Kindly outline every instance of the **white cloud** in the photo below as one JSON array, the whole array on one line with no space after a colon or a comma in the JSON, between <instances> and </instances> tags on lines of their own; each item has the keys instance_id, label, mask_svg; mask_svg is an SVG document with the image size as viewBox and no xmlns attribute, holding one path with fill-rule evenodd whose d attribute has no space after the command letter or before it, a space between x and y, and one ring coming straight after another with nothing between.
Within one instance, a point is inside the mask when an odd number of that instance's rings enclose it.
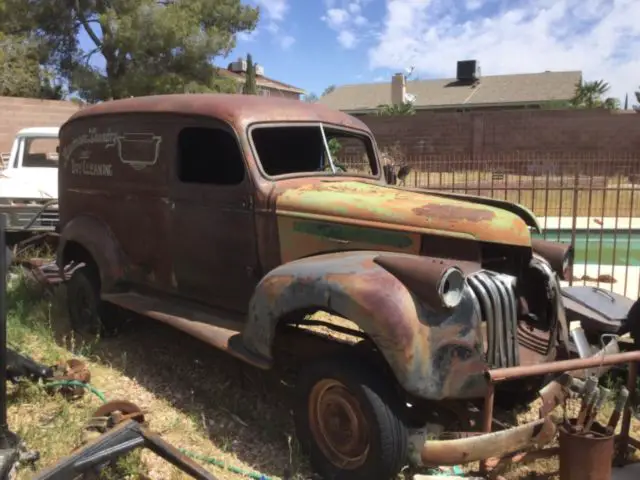
<instances>
[{"instance_id":1,"label":"white cloud","mask_svg":"<svg viewBox=\"0 0 640 480\"><path fill-rule=\"evenodd\" d=\"M330 28L338 33L337 40L340 45L346 49L353 49L359 42L366 32L364 28L369 23L366 17L362 14L363 6L367 4L370 0L324 0L327 7L326 13L321 18L327 25Z\"/></svg>"},{"instance_id":2,"label":"white cloud","mask_svg":"<svg viewBox=\"0 0 640 480\"><path fill-rule=\"evenodd\" d=\"M256 28L256 29L251 32L239 32L237 35L239 41L245 42L250 43L248 42L253 42L259 34L260 30Z\"/></svg>"},{"instance_id":3,"label":"white cloud","mask_svg":"<svg viewBox=\"0 0 640 480\"><path fill-rule=\"evenodd\" d=\"M283 35L285 36L279 37L279 43L281 47L282 48L286 50L290 48L295 42L295 38L289 35Z\"/></svg>"},{"instance_id":4,"label":"white cloud","mask_svg":"<svg viewBox=\"0 0 640 480\"><path fill-rule=\"evenodd\" d=\"M339 32L337 39L339 43L346 49L352 49L356 45L357 41L356 37L351 31L347 30L343 30Z\"/></svg>"},{"instance_id":5,"label":"white cloud","mask_svg":"<svg viewBox=\"0 0 640 480\"><path fill-rule=\"evenodd\" d=\"M254 0L257 5L260 6L263 11L266 11L267 15L274 20L280 21L284 19L285 15L289 9L288 0Z\"/></svg>"},{"instance_id":6,"label":"white cloud","mask_svg":"<svg viewBox=\"0 0 640 480\"><path fill-rule=\"evenodd\" d=\"M360 5L356 0L348 5L348 10L353 14L359 14L361 10L361 6Z\"/></svg>"},{"instance_id":7,"label":"white cloud","mask_svg":"<svg viewBox=\"0 0 640 480\"><path fill-rule=\"evenodd\" d=\"M484 75L514 73L539 72L546 70L582 70L585 80L605 79L612 87L610 94L623 99L625 93L634 91L640 83L640 21L640 3L636 0L530 0L519 2L508 2L509 7L499 7L508 3L491 0L467 0L466 7L477 7L472 13L449 8L451 4L445 0L387 0L384 24L374 47L369 50L370 68L400 69L415 64L417 72L436 77L451 77L455 75L456 60L478 59Z\"/></svg>"},{"instance_id":8,"label":"white cloud","mask_svg":"<svg viewBox=\"0 0 640 480\"><path fill-rule=\"evenodd\" d=\"M250 0L254 4L261 8L261 17L259 21L261 23L265 22L264 27L260 27L250 34L242 33L237 35L240 41L250 42L253 41L259 32L263 28L270 34L274 42L279 45L282 49L289 49L295 42L295 38L282 30L281 25L285 18L289 10L289 0Z\"/></svg>"},{"instance_id":9,"label":"white cloud","mask_svg":"<svg viewBox=\"0 0 640 480\"><path fill-rule=\"evenodd\" d=\"M330 8L322 18L327 24L331 28L337 29L344 25L349 19L349 14L346 10L338 8Z\"/></svg>"},{"instance_id":10,"label":"white cloud","mask_svg":"<svg viewBox=\"0 0 640 480\"><path fill-rule=\"evenodd\" d=\"M472 11L474 11L480 9L483 5L483 0L466 0L465 6L467 10Z\"/></svg>"}]
</instances>

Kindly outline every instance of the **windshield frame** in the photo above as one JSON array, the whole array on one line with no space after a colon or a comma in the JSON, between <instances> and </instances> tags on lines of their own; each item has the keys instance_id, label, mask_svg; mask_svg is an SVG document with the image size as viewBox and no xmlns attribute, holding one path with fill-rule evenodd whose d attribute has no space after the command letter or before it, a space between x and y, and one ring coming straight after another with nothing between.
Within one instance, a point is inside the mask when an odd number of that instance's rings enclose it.
<instances>
[{"instance_id":1,"label":"windshield frame","mask_svg":"<svg viewBox=\"0 0 640 480\"><path fill-rule=\"evenodd\" d=\"M285 121L283 122L258 122L250 124L246 129L246 136L254 158L255 166L262 176L271 181L287 179L311 177L316 178L347 178L351 177L372 180L380 180L382 177L382 170L375 140L369 131L351 128L341 125L327 122L311 121ZM291 173L276 175L268 175L264 169L263 165L253 140L252 134L254 129L269 128L281 128L284 127L316 127L320 128L323 137L325 150L331 159L331 164L336 160L331 157L325 137L325 129L341 131L353 135L361 137L366 141L366 148L370 162L372 158L377 168L377 174L360 174L348 171L344 173L328 171L320 171Z\"/></svg>"}]
</instances>

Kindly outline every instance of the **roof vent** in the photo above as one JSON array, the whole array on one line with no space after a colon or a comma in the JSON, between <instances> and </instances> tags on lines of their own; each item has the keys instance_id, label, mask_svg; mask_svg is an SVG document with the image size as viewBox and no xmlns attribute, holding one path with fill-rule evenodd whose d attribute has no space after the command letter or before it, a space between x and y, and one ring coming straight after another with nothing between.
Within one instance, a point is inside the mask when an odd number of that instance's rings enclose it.
<instances>
[{"instance_id":1,"label":"roof vent","mask_svg":"<svg viewBox=\"0 0 640 480\"><path fill-rule=\"evenodd\" d=\"M241 73L246 72L247 68L247 64L246 60L241 57L238 60L229 64L229 70L236 73Z\"/></svg>"},{"instance_id":2,"label":"roof vent","mask_svg":"<svg viewBox=\"0 0 640 480\"><path fill-rule=\"evenodd\" d=\"M470 83L478 81L480 78L481 73L479 64L477 60L466 60L462 61L457 61L457 80L463 82L470 82Z\"/></svg>"}]
</instances>

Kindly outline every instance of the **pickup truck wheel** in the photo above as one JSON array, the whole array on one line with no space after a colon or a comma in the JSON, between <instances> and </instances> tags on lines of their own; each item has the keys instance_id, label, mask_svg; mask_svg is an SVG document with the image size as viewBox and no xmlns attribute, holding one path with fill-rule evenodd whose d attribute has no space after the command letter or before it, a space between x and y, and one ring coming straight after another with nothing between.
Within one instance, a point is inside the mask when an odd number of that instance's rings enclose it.
<instances>
[{"instance_id":1,"label":"pickup truck wheel","mask_svg":"<svg viewBox=\"0 0 640 480\"><path fill-rule=\"evenodd\" d=\"M72 329L81 334L108 336L113 335L117 329L117 322L112 313L101 300L98 284L92 271L87 268L80 268L73 273L67 284L67 298L69 318Z\"/></svg>"},{"instance_id":2,"label":"pickup truck wheel","mask_svg":"<svg viewBox=\"0 0 640 480\"><path fill-rule=\"evenodd\" d=\"M294 417L298 439L307 454L314 469L325 478L338 480L343 479L375 479L386 480L397 475L408 459L408 436L407 427L400 417L401 405L387 381L372 369L352 360L321 361L310 365L300 372L294 406Z\"/></svg>"}]
</instances>

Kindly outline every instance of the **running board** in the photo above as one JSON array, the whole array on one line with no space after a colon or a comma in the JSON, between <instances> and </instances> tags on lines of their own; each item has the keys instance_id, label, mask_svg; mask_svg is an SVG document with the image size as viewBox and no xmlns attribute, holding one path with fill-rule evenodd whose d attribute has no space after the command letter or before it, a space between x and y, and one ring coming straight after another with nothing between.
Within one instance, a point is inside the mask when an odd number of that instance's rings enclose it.
<instances>
[{"instance_id":1,"label":"running board","mask_svg":"<svg viewBox=\"0 0 640 480\"><path fill-rule=\"evenodd\" d=\"M129 292L130 293L103 294L101 298L105 301L152 319L162 322L235 357L245 362L262 369L271 369L271 362L250 352L244 348L240 331L243 323L236 321L231 321L200 309L185 305L175 301Z\"/></svg>"}]
</instances>

